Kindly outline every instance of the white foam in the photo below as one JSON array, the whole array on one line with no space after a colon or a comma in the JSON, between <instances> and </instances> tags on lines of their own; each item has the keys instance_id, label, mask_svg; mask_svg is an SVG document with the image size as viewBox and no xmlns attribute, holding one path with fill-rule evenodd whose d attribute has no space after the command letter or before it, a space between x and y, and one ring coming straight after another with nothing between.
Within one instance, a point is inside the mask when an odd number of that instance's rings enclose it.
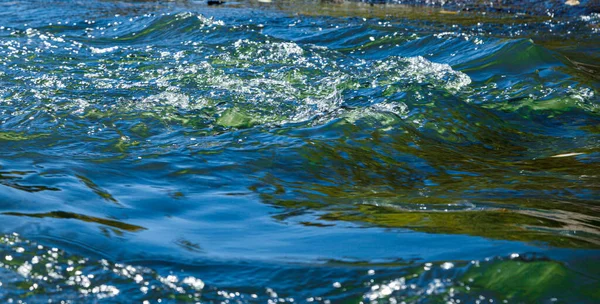
<instances>
[{"instance_id":1,"label":"white foam","mask_svg":"<svg viewBox=\"0 0 600 304\"><path fill-rule=\"evenodd\" d=\"M112 46L114 47L100 48L90 47L90 50L93 52L91 53L98 54L111 53L119 49L119 47L117 46Z\"/></svg>"}]
</instances>

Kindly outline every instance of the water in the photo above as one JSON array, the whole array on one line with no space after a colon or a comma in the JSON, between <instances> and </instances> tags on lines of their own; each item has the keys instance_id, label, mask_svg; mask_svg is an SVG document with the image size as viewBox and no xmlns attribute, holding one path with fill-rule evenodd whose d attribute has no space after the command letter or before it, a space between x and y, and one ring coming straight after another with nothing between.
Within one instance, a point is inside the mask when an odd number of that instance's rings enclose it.
<instances>
[{"instance_id":1,"label":"water","mask_svg":"<svg viewBox=\"0 0 600 304\"><path fill-rule=\"evenodd\" d=\"M241 2L213 8L196 1L155 2L94 0L75 4L69 1L3 1L0 16L0 299L4 302L162 302L262 302L495 303L499 302L590 303L599 302L600 190L599 15L579 8L576 14L459 13L433 8L304 2Z\"/></svg>"}]
</instances>

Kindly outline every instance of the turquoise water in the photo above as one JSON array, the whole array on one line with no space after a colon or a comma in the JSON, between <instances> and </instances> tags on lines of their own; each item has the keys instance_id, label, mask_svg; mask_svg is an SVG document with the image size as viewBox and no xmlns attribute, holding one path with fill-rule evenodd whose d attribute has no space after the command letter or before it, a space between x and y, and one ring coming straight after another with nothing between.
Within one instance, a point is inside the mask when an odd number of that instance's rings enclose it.
<instances>
[{"instance_id":1,"label":"turquoise water","mask_svg":"<svg viewBox=\"0 0 600 304\"><path fill-rule=\"evenodd\" d=\"M453 12L432 8L308 2L239 2L213 8L196 1L155 2L94 0L75 4L69 1L2 1L0 21L0 300L16 302L169 302L468 303L594 303L600 301L600 116L599 81L600 15L589 12L563 16Z\"/></svg>"}]
</instances>

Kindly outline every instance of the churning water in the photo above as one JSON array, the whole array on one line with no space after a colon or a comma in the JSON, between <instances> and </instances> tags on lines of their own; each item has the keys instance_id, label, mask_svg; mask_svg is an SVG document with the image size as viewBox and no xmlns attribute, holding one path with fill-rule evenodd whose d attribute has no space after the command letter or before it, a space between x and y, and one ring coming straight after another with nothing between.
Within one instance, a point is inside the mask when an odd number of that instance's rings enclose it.
<instances>
[{"instance_id":1,"label":"churning water","mask_svg":"<svg viewBox=\"0 0 600 304\"><path fill-rule=\"evenodd\" d=\"M185 302L456 303L542 302L587 303L600 302L600 66L600 15L588 11L570 15L456 13L439 9L310 2L242 2L214 8L195 2L91 1L1 1L0 23L0 302Z\"/></svg>"}]
</instances>

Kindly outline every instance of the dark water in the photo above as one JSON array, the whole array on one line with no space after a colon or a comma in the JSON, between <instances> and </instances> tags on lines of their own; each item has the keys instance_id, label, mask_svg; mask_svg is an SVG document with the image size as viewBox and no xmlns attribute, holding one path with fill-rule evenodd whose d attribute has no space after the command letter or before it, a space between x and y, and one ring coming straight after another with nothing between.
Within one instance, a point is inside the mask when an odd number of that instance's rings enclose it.
<instances>
[{"instance_id":1,"label":"dark water","mask_svg":"<svg viewBox=\"0 0 600 304\"><path fill-rule=\"evenodd\" d=\"M1 1L0 9L0 298L2 302L169 302L472 303L598 303L600 297L600 15L594 13L562 16L467 13L428 8L309 2L239 2L216 8L194 1L156 2L96 1Z\"/></svg>"}]
</instances>

